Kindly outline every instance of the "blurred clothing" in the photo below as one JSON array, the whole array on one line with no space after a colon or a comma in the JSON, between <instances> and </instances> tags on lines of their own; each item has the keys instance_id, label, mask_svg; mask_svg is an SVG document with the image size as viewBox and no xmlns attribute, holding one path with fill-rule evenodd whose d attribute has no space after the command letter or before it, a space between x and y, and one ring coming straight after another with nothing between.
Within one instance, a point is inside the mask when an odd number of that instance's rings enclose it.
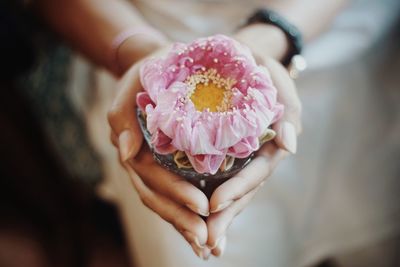
<instances>
[{"instance_id":1,"label":"blurred clothing","mask_svg":"<svg viewBox=\"0 0 400 267\"><path fill-rule=\"evenodd\" d=\"M78 90L81 99L90 98L90 76L88 71L81 73L84 78L76 79L73 78L77 70L73 60L71 50L57 42L55 39L47 36L46 42L41 45L41 50L37 51L37 62L31 70L17 78L18 88L31 105L35 118L39 120L45 132L48 141L54 149L57 155L67 169L71 177L79 181L93 186L101 180L102 176L102 169L97 155L92 147L86 132L86 128L84 120L84 116L78 108L73 94ZM90 106L90 100L86 102Z\"/></svg>"},{"instance_id":2,"label":"blurred clothing","mask_svg":"<svg viewBox=\"0 0 400 267\"><path fill-rule=\"evenodd\" d=\"M0 63L0 81L8 81L14 83L15 87L28 102L33 113L33 117L39 121L56 153L67 168L72 177L91 185L96 184L101 178L101 166L86 134L83 115L75 103L74 92L80 91L80 98L89 97L89 90L91 83L89 71L78 69L84 79L72 79L76 68L72 61L71 50L64 46L39 18L21 1L6 0L0 3L0 35L5 37L0 44L0 53L2 61Z\"/></svg>"},{"instance_id":3,"label":"blurred clothing","mask_svg":"<svg viewBox=\"0 0 400 267\"><path fill-rule=\"evenodd\" d=\"M76 109L71 96L71 87L76 89L77 80L71 78L75 67L72 63L71 51L60 44L54 36L22 5L21 1L8 0L0 2L0 34L2 38L0 45L0 152L0 266L41 266L67 267L72 266L128 266L125 242L118 215L114 207L98 198L95 193L94 186L101 178L101 170L94 152L89 143L83 119ZM81 89L87 93L88 83L79 82Z\"/></svg>"},{"instance_id":4,"label":"blurred clothing","mask_svg":"<svg viewBox=\"0 0 400 267\"><path fill-rule=\"evenodd\" d=\"M400 246L400 237L398 236L394 238L386 239L383 241L379 241L367 247L358 250L354 250L350 252L339 255L335 257L335 261L338 265L338 267L355 267L378 266L388 267L395 266L399 266L400 258L399 250Z\"/></svg>"},{"instance_id":5,"label":"blurred clothing","mask_svg":"<svg viewBox=\"0 0 400 267\"><path fill-rule=\"evenodd\" d=\"M79 267L87 266L128 266L125 242L120 223L115 207L99 199L90 185L85 179L78 179L69 175L68 166L63 165L45 133L41 121L36 118L36 113L18 85L10 81L0 80L0 124L2 128L0 135L0 193L1 197L0 206L0 266L29 267L39 266L66 267L74 266ZM97 264L101 261L105 262L104 265Z\"/></svg>"},{"instance_id":6,"label":"blurred clothing","mask_svg":"<svg viewBox=\"0 0 400 267\"><path fill-rule=\"evenodd\" d=\"M394 0L370 1L356 1L336 19L330 30L307 46L305 55L309 62L309 68L297 82L304 109L304 131L299 140L298 154L283 161L246 209L235 219L228 232L227 250L221 259L212 259L207 262L198 259L176 231L156 215L144 208L137 197L119 197L120 201L136 201L129 204L121 204L134 247L139 266L151 267L188 266L242 266L257 267L264 266L287 267L310 265L324 258L358 250L400 234L400 168L398 162L400 158L400 75L400 51L392 31L399 17L400 3ZM175 40L187 41L196 37L220 33L231 34L250 13L264 1L232 1L136 0L135 4L149 22ZM109 166L109 173L118 174ZM130 204L134 211L127 209Z\"/></svg>"}]
</instances>

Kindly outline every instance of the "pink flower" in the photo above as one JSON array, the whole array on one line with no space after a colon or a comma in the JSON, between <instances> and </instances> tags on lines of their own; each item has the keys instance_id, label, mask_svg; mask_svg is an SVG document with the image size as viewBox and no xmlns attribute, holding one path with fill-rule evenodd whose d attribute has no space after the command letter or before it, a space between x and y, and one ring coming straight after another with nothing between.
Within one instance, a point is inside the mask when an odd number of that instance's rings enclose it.
<instances>
[{"instance_id":1,"label":"pink flower","mask_svg":"<svg viewBox=\"0 0 400 267\"><path fill-rule=\"evenodd\" d=\"M138 94L137 99L138 106L146 114L147 127L152 136L151 142L156 152L160 154L168 154L179 150L185 152L193 167L197 172L215 174L226 156L237 158L246 158L259 148L260 144L259 138L267 131L268 127L281 117L284 106L277 102L277 91L273 84L266 68L257 65L248 48L223 35L217 35L211 37L198 39L189 44L176 43L165 58L155 58L147 61L142 65L140 75L144 91Z\"/></svg>"}]
</instances>

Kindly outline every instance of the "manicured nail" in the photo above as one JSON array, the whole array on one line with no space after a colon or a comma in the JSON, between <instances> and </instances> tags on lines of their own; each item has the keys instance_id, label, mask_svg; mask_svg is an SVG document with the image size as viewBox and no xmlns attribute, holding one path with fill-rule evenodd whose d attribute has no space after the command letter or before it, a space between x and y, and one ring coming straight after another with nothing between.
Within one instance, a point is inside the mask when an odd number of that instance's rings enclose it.
<instances>
[{"instance_id":1,"label":"manicured nail","mask_svg":"<svg viewBox=\"0 0 400 267\"><path fill-rule=\"evenodd\" d=\"M186 204L187 207L194 212L200 215L205 217L209 216L210 212L207 210L208 211L203 211L191 204Z\"/></svg>"},{"instance_id":2,"label":"manicured nail","mask_svg":"<svg viewBox=\"0 0 400 267\"><path fill-rule=\"evenodd\" d=\"M293 124L289 122L283 122L280 129L280 135L283 145L286 149L288 151L293 154L295 154L297 150L297 139L296 130Z\"/></svg>"},{"instance_id":3,"label":"manicured nail","mask_svg":"<svg viewBox=\"0 0 400 267\"><path fill-rule=\"evenodd\" d=\"M202 253L202 249L197 247L194 243L189 244L191 245L193 250L198 257L201 258Z\"/></svg>"},{"instance_id":4,"label":"manicured nail","mask_svg":"<svg viewBox=\"0 0 400 267\"><path fill-rule=\"evenodd\" d=\"M229 200L227 201L226 201L218 205L216 209L212 210L211 209L211 213L216 213L226 208L233 203L233 200Z\"/></svg>"},{"instance_id":5,"label":"manicured nail","mask_svg":"<svg viewBox=\"0 0 400 267\"><path fill-rule=\"evenodd\" d=\"M208 260L210 256L211 252L212 251L207 248L205 248L200 251L200 255L199 257L204 260Z\"/></svg>"},{"instance_id":6,"label":"manicured nail","mask_svg":"<svg viewBox=\"0 0 400 267\"><path fill-rule=\"evenodd\" d=\"M204 260L208 260L209 256L210 256L211 252L208 248L204 248L202 249L198 248L192 244L191 244L194 251L198 257Z\"/></svg>"},{"instance_id":7,"label":"manicured nail","mask_svg":"<svg viewBox=\"0 0 400 267\"><path fill-rule=\"evenodd\" d=\"M216 256L220 257L224 254L226 246L226 236L224 236L215 249L215 252Z\"/></svg>"},{"instance_id":8,"label":"manicured nail","mask_svg":"<svg viewBox=\"0 0 400 267\"><path fill-rule=\"evenodd\" d=\"M211 250L217 247L218 247L218 246L225 236L223 236L225 235L221 236L218 238L214 244L215 245L210 246L209 249L211 249Z\"/></svg>"},{"instance_id":9,"label":"manicured nail","mask_svg":"<svg viewBox=\"0 0 400 267\"><path fill-rule=\"evenodd\" d=\"M119 144L120 154L122 161L126 161L127 160L131 157L132 152L134 148L133 139L132 133L128 130L124 130L119 136Z\"/></svg>"},{"instance_id":10,"label":"manicured nail","mask_svg":"<svg viewBox=\"0 0 400 267\"><path fill-rule=\"evenodd\" d=\"M188 238L190 243L201 249L205 248L205 244L200 244L198 237L194 234L188 231L183 231L182 234L187 238Z\"/></svg>"}]
</instances>

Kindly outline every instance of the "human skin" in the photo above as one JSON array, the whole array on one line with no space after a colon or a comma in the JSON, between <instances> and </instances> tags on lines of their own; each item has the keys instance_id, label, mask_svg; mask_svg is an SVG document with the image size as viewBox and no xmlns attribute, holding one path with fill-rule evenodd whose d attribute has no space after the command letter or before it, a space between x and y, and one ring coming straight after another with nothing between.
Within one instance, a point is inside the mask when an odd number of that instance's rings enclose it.
<instances>
[{"instance_id":1,"label":"human skin","mask_svg":"<svg viewBox=\"0 0 400 267\"><path fill-rule=\"evenodd\" d=\"M130 122L129 129L125 129L119 136L114 130L111 138L114 145L120 148L120 158L122 163L131 175L132 181L143 203L173 225L185 238L190 244L197 255L203 258L209 257L210 252L217 256L223 252L225 243L224 239L226 231L233 219L249 202L280 160L288 154L287 150L295 152L296 137L300 130L300 104L293 81L289 77L288 72L276 61L272 59L268 59L263 63L269 70L274 83L278 91L278 101L286 107L286 111L280 121L272 127L278 132L274 143L270 142L262 147L257 153L257 157L244 169L235 176L217 188L209 201L203 193L184 179L166 170L153 160L153 155L144 143L141 135L135 135L131 133L141 134L135 115L131 110L136 106L135 95L142 90L139 80L139 73L140 63L134 65L122 79L120 91L109 114L109 121L114 129L122 129L124 121L120 120L120 116L126 116ZM291 125L292 133L284 133L282 125ZM208 217L205 222L199 215ZM286 144L292 144L289 150ZM131 150L127 150L128 146ZM135 175L135 171L139 176Z\"/></svg>"},{"instance_id":2,"label":"human skin","mask_svg":"<svg viewBox=\"0 0 400 267\"><path fill-rule=\"evenodd\" d=\"M112 129L111 139L119 151L122 165L126 168L143 203L173 225L191 245L196 254L205 259L212 253L217 256L222 254L226 243L226 232L233 219L250 201L258 189L272 172L275 167L287 154L296 152L297 136L301 130L300 116L301 106L293 82L284 68L279 62L289 52L289 44L283 32L275 26L263 24L254 24L240 29L232 37L249 47L259 63L264 65L269 69L274 83L278 90L278 100L286 106L284 117L272 127L278 132L274 143L268 143L261 148L253 162L238 174L217 188L209 201L201 191L183 179L165 170L155 162L146 146L142 146L143 138L134 113L135 96L141 89L138 72L142 59L154 53L164 53L168 47L168 43L150 35L138 34L127 39L118 49L117 62L110 55L114 38L124 29L147 25L145 21L131 4L122 0L36 0L33 6L56 32L75 48L96 64L109 70L118 77L122 77L114 103L109 112L108 120ZM320 1L316 0L289 0L267 2L266 7L273 9L285 17L300 29L306 40L310 40L322 32L347 1L343 0ZM199 216L208 216L206 222Z\"/></svg>"}]
</instances>

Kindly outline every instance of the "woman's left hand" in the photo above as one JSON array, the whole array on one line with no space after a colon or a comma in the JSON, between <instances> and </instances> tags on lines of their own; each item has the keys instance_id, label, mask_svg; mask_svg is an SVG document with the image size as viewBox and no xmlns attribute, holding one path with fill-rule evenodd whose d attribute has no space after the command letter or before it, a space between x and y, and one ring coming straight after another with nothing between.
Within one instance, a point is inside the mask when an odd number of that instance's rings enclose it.
<instances>
[{"instance_id":1,"label":"woman's left hand","mask_svg":"<svg viewBox=\"0 0 400 267\"><path fill-rule=\"evenodd\" d=\"M301 104L293 81L290 77L287 70L279 63L270 57L258 54L254 57L269 70L272 80L278 91L278 99L285 107L284 115L281 120L273 125L273 129L278 133L273 142L269 142L262 146L250 164L235 176L224 183L217 188L212 195L210 201L210 209L211 215L207 218L208 236L207 246L212 250L212 255L219 256L222 254L226 244L226 233L227 229L235 217L243 210L266 180L271 174L279 162L283 159L290 153L296 153L297 145L297 136L301 131ZM254 50L252 54L256 54Z\"/></svg>"}]
</instances>

